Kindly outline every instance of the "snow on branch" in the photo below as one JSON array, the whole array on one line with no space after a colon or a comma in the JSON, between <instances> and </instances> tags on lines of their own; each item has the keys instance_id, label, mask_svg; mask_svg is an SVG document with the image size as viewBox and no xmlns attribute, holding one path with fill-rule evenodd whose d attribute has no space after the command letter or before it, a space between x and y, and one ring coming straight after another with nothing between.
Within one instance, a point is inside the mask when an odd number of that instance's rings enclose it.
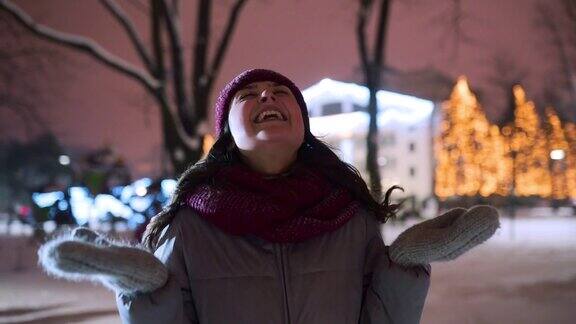
<instances>
[{"instance_id":1,"label":"snow on branch","mask_svg":"<svg viewBox=\"0 0 576 324\"><path fill-rule=\"evenodd\" d=\"M130 39L137 51L142 61L150 72L154 69L151 61L150 56L147 51L142 40L138 34L131 20L118 4L112 0L99 0L103 5L117 20L123 27L126 31Z\"/></svg>"},{"instance_id":2,"label":"snow on branch","mask_svg":"<svg viewBox=\"0 0 576 324\"><path fill-rule=\"evenodd\" d=\"M178 18L179 12L178 7L174 7L170 8L165 0L160 1L162 8L162 13L164 17L168 33L171 50L172 72L176 103L182 112L184 112L188 106L189 102L186 91L186 84L184 72L184 65L182 43L180 31L180 22Z\"/></svg>"},{"instance_id":3,"label":"snow on branch","mask_svg":"<svg viewBox=\"0 0 576 324\"><path fill-rule=\"evenodd\" d=\"M209 78L207 84L211 85L215 77L218 73L220 67L225 53L230 42L231 37L239 16L241 10L246 2L246 0L237 0L234 4L230 12L227 24L220 42L214 59L212 63L211 69L209 72Z\"/></svg>"},{"instance_id":4,"label":"snow on branch","mask_svg":"<svg viewBox=\"0 0 576 324\"><path fill-rule=\"evenodd\" d=\"M58 44L70 47L85 52L102 63L117 71L122 73L138 81L151 91L155 91L160 86L157 80L152 77L146 72L134 66L128 62L114 55L92 40L88 38L59 31L37 23L26 13L19 7L7 0L0 0L0 9L4 10L12 16L24 27L37 36Z\"/></svg>"}]
</instances>

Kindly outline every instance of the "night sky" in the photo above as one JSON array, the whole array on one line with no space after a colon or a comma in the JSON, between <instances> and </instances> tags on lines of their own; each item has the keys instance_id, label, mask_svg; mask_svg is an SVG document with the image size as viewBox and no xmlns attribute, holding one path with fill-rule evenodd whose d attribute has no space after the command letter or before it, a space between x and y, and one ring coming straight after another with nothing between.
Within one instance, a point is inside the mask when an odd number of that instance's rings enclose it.
<instances>
[{"instance_id":1,"label":"night sky","mask_svg":"<svg viewBox=\"0 0 576 324\"><path fill-rule=\"evenodd\" d=\"M507 115L507 93L504 84L518 79L525 87L529 98L534 99L541 111L554 98L567 99L566 80L555 48L552 44L553 36L541 21L548 19L560 26L562 42L566 44L569 56L575 58L576 45L566 26L570 23L564 16L560 1L510 0L461 1L460 14L455 11L454 1L407 0L393 2L386 53L386 65L401 71L433 70L454 80L458 75L467 75L491 121L498 122ZM42 45L52 52L57 62L37 74L39 95L35 94L35 104L45 123L72 152L79 152L106 144L112 145L128 161L135 175L159 173L161 138L157 110L152 101L135 82L104 67L89 57L58 47ZM355 32L357 1L333 0L249 0L242 14L213 93L212 99L227 81L242 70L255 67L271 68L289 76L303 89L326 77L347 81L360 81L359 62ZM138 63L136 55L121 28L96 1L44 0L15 1L39 21L54 28L91 37L114 53L134 63ZM0 110L0 137L26 138L26 133L21 121L15 114ZM232 0L222 0L215 3L212 46L216 46ZM189 55L193 41L192 32L195 22L193 1L184 1L186 5L183 15L183 39ZM147 31L145 8L137 1L120 1L145 36ZM576 121L576 108L562 105L562 115Z\"/></svg>"}]
</instances>

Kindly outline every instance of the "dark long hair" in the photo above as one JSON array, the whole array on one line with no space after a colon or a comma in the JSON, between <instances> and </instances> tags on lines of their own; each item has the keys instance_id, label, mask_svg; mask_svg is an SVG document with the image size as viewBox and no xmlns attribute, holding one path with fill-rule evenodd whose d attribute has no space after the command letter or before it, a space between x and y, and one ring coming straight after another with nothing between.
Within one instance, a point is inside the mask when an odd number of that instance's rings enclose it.
<instances>
[{"instance_id":1,"label":"dark long hair","mask_svg":"<svg viewBox=\"0 0 576 324\"><path fill-rule=\"evenodd\" d=\"M304 141L298 152L297 161L314 167L324 174L330 181L347 189L351 192L355 199L359 200L381 223L385 223L389 218L394 216L402 204L391 204L390 197L394 189L404 190L398 186L393 186L387 190L383 202L378 202L372 197L366 184L357 169L339 159L337 155L324 143L307 130L304 137ZM176 189L167 206L150 221L143 236L143 243L150 251L155 249L162 230L171 223L179 208L185 205L185 195L198 184L211 181L214 174L221 168L227 165L240 162L239 154L228 126L226 124L222 133L205 158L187 168L178 179Z\"/></svg>"}]
</instances>

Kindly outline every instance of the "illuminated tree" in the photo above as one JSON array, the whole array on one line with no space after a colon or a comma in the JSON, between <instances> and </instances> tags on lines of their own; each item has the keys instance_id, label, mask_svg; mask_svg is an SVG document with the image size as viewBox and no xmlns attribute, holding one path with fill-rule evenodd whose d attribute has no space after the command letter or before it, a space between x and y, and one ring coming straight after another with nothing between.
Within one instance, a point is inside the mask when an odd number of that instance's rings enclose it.
<instances>
[{"instance_id":1,"label":"illuminated tree","mask_svg":"<svg viewBox=\"0 0 576 324\"><path fill-rule=\"evenodd\" d=\"M479 193L483 196L488 196L494 194L502 196L506 196L509 194L512 181L512 160L509 154L509 147L507 144L506 138L501 134L500 128L496 125L491 125L487 148L490 148L483 155L484 157L483 166L483 183Z\"/></svg>"},{"instance_id":2,"label":"illuminated tree","mask_svg":"<svg viewBox=\"0 0 576 324\"><path fill-rule=\"evenodd\" d=\"M494 150L492 146L498 144L498 132L492 129L475 96L471 91L465 77L460 77L448 101L443 103L442 108L443 119L441 123L441 132L435 143L435 152L437 160L435 191L440 198L452 196L471 196L479 194L486 196L495 191L498 185L496 179L487 179L498 174L497 160L494 155Z\"/></svg>"},{"instance_id":3,"label":"illuminated tree","mask_svg":"<svg viewBox=\"0 0 576 324\"><path fill-rule=\"evenodd\" d=\"M541 127L538 115L532 101L528 101L525 93L523 89L520 85L516 85L513 89L515 103L514 120L513 125L506 126L503 134L508 134L509 148L513 161L513 186L511 194L517 196L530 196L534 195L544 197L549 197L551 193L551 179L548 167L549 151L545 133Z\"/></svg>"},{"instance_id":4,"label":"illuminated tree","mask_svg":"<svg viewBox=\"0 0 576 324\"><path fill-rule=\"evenodd\" d=\"M510 196L538 196L543 198L564 199L568 197L576 197L576 124L568 123L563 127L562 122L553 109L546 109L546 123L541 123L533 102L528 100L522 86L513 86L514 108L514 121L500 130L498 126L490 124L482 111L481 106L470 89L465 77L460 77L448 101L442 104L442 119L439 136L435 140L435 155L437 160L435 190L436 195L441 199L453 196L465 196L480 195L486 197L491 195Z\"/></svg>"},{"instance_id":5,"label":"illuminated tree","mask_svg":"<svg viewBox=\"0 0 576 324\"><path fill-rule=\"evenodd\" d=\"M568 197L567 178L567 170L566 159L569 147L560 118L552 108L548 107L546 110L547 124L546 122L547 129L548 141L550 153L551 192L551 198L556 199L564 199Z\"/></svg>"},{"instance_id":6,"label":"illuminated tree","mask_svg":"<svg viewBox=\"0 0 576 324\"><path fill-rule=\"evenodd\" d=\"M565 128L565 133L568 144L568 151L566 155L566 167L567 165L566 175L567 193L572 199L576 199L576 124L572 123L566 123Z\"/></svg>"}]
</instances>

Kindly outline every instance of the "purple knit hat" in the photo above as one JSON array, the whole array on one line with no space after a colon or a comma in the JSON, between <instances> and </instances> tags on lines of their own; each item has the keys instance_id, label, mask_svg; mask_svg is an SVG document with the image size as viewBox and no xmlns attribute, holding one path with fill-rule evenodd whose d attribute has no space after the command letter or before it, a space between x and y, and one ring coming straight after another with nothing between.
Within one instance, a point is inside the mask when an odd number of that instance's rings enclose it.
<instances>
[{"instance_id":1,"label":"purple knit hat","mask_svg":"<svg viewBox=\"0 0 576 324\"><path fill-rule=\"evenodd\" d=\"M307 107L301 92L297 86L289 79L281 74L271 70L261 69L252 69L243 72L238 75L223 88L218 97L215 106L215 133L218 138L224 129L224 125L226 124L232 99L236 92L248 85L255 82L268 81L274 82L285 86L289 88L296 99L300 107L305 129L306 133L310 130L309 119Z\"/></svg>"}]
</instances>

